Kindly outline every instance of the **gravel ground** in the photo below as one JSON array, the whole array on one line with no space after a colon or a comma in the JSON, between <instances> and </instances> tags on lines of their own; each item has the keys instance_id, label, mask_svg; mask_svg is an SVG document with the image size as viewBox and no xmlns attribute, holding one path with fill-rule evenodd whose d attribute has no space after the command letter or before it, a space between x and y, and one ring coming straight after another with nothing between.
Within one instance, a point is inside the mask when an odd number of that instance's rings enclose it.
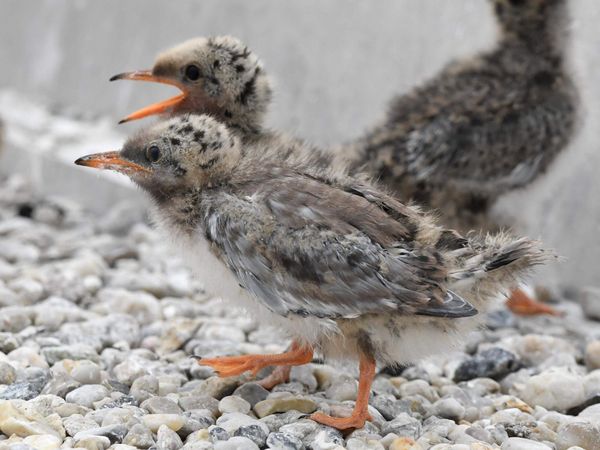
<instances>
[{"instance_id":1,"label":"gravel ground","mask_svg":"<svg viewBox=\"0 0 600 450\"><path fill-rule=\"evenodd\" d=\"M575 295L557 306L566 316L520 319L501 309L487 318L487 328L470 336L464 349L402 369L383 369L374 382L370 411L374 421L346 435L305 418L314 410L343 415L351 410L358 386L352 369L315 363L293 369L291 381L268 392L245 377L220 379L189 357L193 354L208 356L282 351L287 344L274 330L259 329L251 317L231 310L202 290L201 284L146 224L128 223L122 209L111 211L100 219L89 216L77 206L57 199L34 198L23 181L16 176L0 181L0 450L76 448L94 449L244 449L453 450L600 449L600 321L600 294L592 291Z\"/></svg>"}]
</instances>

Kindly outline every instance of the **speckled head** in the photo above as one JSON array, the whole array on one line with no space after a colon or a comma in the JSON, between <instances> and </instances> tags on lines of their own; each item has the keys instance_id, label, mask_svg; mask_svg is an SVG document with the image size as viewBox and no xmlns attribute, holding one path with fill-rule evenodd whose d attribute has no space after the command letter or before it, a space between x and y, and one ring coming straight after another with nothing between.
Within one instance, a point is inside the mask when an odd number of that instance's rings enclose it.
<instances>
[{"instance_id":1,"label":"speckled head","mask_svg":"<svg viewBox=\"0 0 600 450\"><path fill-rule=\"evenodd\" d=\"M151 194L154 199L161 203L182 192L209 187L225 180L240 158L241 152L238 139L231 134L223 124L206 115L190 115L186 114L159 123L141 131L129 139L120 151L95 154L79 158L75 163L79 165L116 171L127 175L137 184Z\"/></svg>"},{"instance_id":2,"label":"speckled head","mask_svg":"<svg viewBox=\"0 0 600 450\"><path fill-rule=\"evenodd\" d=\"M123 73L115 76L110 80L128 79L157 82L176 86L183 92L178 96L135 112L122 121L129 121L155 114L209 113L229 125L251 131L261 126L270 101L272 93L269 80L263 69L257 56L253 53L239 40L230 36L208 38L198 38L187 41L161 53L157 58L152 70Z\"/></svg>"}]
</instances>

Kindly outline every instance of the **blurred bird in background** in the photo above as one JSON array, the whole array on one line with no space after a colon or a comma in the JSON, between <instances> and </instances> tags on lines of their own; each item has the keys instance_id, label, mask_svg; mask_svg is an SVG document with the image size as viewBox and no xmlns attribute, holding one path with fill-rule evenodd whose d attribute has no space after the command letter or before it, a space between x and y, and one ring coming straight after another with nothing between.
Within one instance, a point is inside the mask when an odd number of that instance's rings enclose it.
<instances>
[{"instance_id":1,"label":"blurred bird in background","mask_svg":"<svg viewBox=\"0 0 600 450\"><path fill-rule=\"evenodd\" d=\"M394 190L402 200L412 199L439 212L444 225L466 232L473 230L491 232L511 224L508 219L491 217L491 209L499 197L512 190L524 188L541 176L574 136L577 118L577 91L567 71L565 57L568 40L569 17L566 0L490 0L501 33L495 49L468 59L451 63L429 81L392 101L383 121L357 141L336 149L357 170L366 171ZM551 307L534 301L519 289L509 299L508 306L518 314L556 313Z\"/></svg>"}]
</instances>

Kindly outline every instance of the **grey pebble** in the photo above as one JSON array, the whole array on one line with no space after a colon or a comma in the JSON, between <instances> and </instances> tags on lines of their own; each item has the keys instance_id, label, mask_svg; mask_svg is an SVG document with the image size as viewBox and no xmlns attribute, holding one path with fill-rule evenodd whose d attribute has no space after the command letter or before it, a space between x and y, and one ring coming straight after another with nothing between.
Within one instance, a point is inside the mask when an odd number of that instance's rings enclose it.
<instances>
[{"instance_id":1,"label":"grey pebble","mask_svg":"<svg viewBox=\"0 0 600 450\"><path fill-rule=\"evenodd\" d=\"M130 445L137 448L144 449L151 448L155 443L152 433L149 428L142 424L134 424L131 428L126 435L123 440L123 444Z\"/></svg>"},{"instance_id":2,"label":"grey pebble","mask_svg":"<svg viewBox=\"0 0 600 450\"><path fill-rule=\"evenodd\" d=\"M246 414L250 411L251 407L250 403L238 396L233 395L231 396L227 396L221 399L218 406L219 412L223 414L237 412L244 414Z\"/></svg>"},{"instance_id":3,"label":"grey pebble","mask_svg":"<svg viewBox=\"0 0 600 450\"><path fill-rule=\"evenodd\" d=\"M158 394L159 388L159 383L157 377L150 375L146 375L138 377L134 380L128 393L133 396L139 403L141 403L150 398ZM125 383L122 384L126 385Z\"/></svg>"},{"instance_id":4,"label":"grey pebble","mask_svg":"<svg viewBox=\"0 0 600 450\"><path fill-rule=\"evenodd\" d=\"M84 344L78 344L74 343L74 344L51 347L46 347L42 349L42 354L50 366L62 360L68 359L75 360L89 360L97 363L100 359L100 358L96 351L92 346Z\"/></svg>"},{"instance_id":5,"label":"grey pebble","mask_svg":"<svg viewBox=\"0 0 600 450\"><path fill-rule=\"evenodd\" d=\"M110 445L110 440L106 437L102 436L86 435L79 440L75 440L75 444L77 447L81 447L85 448L89 450L103 450L107 449Z\"/></svg>"},{"instance_id":6,"label":"grey pebble","mask_svg":"<svg viewBox=\"0 0 600 450\"><path fill-rule=\"evenodd\" d=\"M179 404L184 411L194 410L201 409L206 409L210 411L215 416L219 415L219 401L207 395L190 395L188 396L182 396L179 400Z\"/></svg>"},{"instance_id":7,"label":"grey pebble","mask_svg":"<svg viewBox=\"0 0 600 450\"><path fill-rule=\"evenodd\" d=\"M257 403L267 398L269 391L264 388L256 383L245 383L234 390L233 395L238 396L247 401L252 408Z\"/></svg>"},{"instance_id":8,"label":"grey pebble","mask_svg":"<svg viewBox=\"0 0 600 450\"><path fill-rule=\"evenodd\" d=\"M98 423L90 418L85 417L80 414L74 414L64 418L63 421L63 425L66 431L69 436L74 436L82 431L99 427L98 426Z\"/></svg>"},{"instance_id":9,"label":"grey pebble","mask_svg":"<svg viewBox=\"0 0 600 450\"><path fill-rule=\"evenodd\" d=\"M414 439L417 439L421 433L421 424L419 421L405 413L400 413L396 418L391 421L384 423L381 430L383 435L390 433L394 433L400 436L410 437Z\"/></svg>"},{"instance_id":10,"label":"grey pebble","mask_svg":"<svg viewBox=\"0 0 600 450\"><path fill-rule=\"evenodd\" d=\"M67 394L65 398L67 402L74 403L93 409L94 403L107 397L108 397L109 393L108 389L101 385L85 385L75 389Z\"/></svg>"},{"instance_id":11,"label":"grey pebble","mask_svg":"<svg viewBox=\"0 0 600 450\"><path fill-rule=\"evenodd\" d=\"M369 404L378 410L386 420L392 420L396 417L402 412L407 413L411 412L406 403L402 401L397 399L394 395L388 394L381 394L372 397L369 402Z\"/></svg>"},{"instance_id":12,"label":"grey pebble","mask_svg":"<svg viewBox=\"0 0 600 450\"><path fill-rule=\"evenodd\" d=\"M4 391L0 393L0 399L5 400L15 400L13 399L28 400L33 399L41 393L49 378L45 374L36 378L20 382L15 382L9 385Z\"/></svg>"},{"instance_id":13,"label":"grey pebble","mask_svg":"<svg viewBox=\"0 0 600 450\"><path fill-rule=\"evenodd\" d=\"M288 433L280 432L274 432L269 434L266 443L269 448L273 450L301 450L303 446L302 441L297 437L292 434Z\"/></svg>"},{"instance_id":14,"label":"grey pebble","mask_svg":"<svg viewBox=\"0 0 600 450\"><path fill-rule=\"evenodd\" d=\"M13 366L5 362L0 361L0 385L9 385L13 383L16 379L17 373Z\"/></svg>"},{"instance_id":15,"label":"grey pebble","mask_svg":"<svg viewBox=\"0 0 600 450\"><path fill-rule=\"evenodd\" d=\"M235 436L226 441L218 441L214 446L214 450L259 450L259 447L253 442L249 439L244 437L239 436Z\"/></svg>"},{"instance_id":16,"label":"grey pebble","mask_svg":"<svg viewBox=\"0 0 600 450\"><path fill-rule=\"evenodd\" d=\"M0 351L7 354L16 349L20 347L22 340L16 335L12 333L8 332L0 332Z\"/></svg>"},{"instance_id":17,"label":"grey pebble","mask_svg":"<svg viewBox=\"0 0 600 450\"><path fill-rule=\"evenodd\" d=\"M463 419L466 410L464 406L459 403L459 401L454 398L450 397L451 398L444 398L437 401L432 405L432 413L436 416L452 420L458 422Z\"/></svg>"},{"instance_id":18,"label":"grey pebble","mask_svg":"<svg viewBox=\"0 0 600 450\"><path fill-rule=\"evenodd\" d=\"M511 352L500 348L490 348L480 353L461 363L454 373L454 379L456 382L467 381L476 378L481 378L485 377L495 379L499 379L509 374L518 370L521 366L518 356Z\"/></svg>"},{"instance_id":19,"label":"grey pebble","mask_svg":"<svg viewBox=\"0 0 600 450\"><path fill-rule=\"evenodd\" d=\"M195 410L185 411L183 415L185 419L185 422L183 426L178 432L181 436L186 436L194 432L199 430L208 428L215 423L215 419L210 411L205 409L201 409L199 410Z\"/></svg>"},{"instance_id":20,"label":"grey pebble","mask_svg":"<svg viewBox=\"0 0 600 450\"><path fill-rule=\"evenodd\" d=\"M215 443L218 441L227 441L230 437L229 433L223 428L218 426L213 426L209 428L209 434L213 443Z\"/></svg>"},{"instance_id":21,"label":"grey pebble","mask_svg":"<svg viewBox=\"0 0 600 450\"><path fill-rule=\"evenodd\" d=\"M143 402L140 406L147 411L152 414L180 414L184 412L175 401L165 397L152 397Z\"/></svg>"},{"instance_id":22,"label":"grey pebble","mask_svg":"<svg viewBox=\"0 0 600 450\"><path fill-rule=\"evenodd\" d=\"M97 436L103 436L108 438L111 443L120 443L124 438L128 432L128 429L126 425L121 423L109 425L104 426L86 429L79 432L74 436L75 440L79 440L83 438L88 435Z\"/></svg>"},{"instance_id":23,"label":"grey pebble","mask_svg":"<svg viewBox=\"0 0 600 450\"><path fill-rule=\"evenodd\" d=\"M100 384L102 380L101 375L100 367L95 363L91 361L85 360L80 361L76 362L70 374L73 379L78 382L82 384Z\"/></svg>"},{"instance_id":24,"label":"grey pebble","mask_svg":"<svg viewBox=\"0 0 600 450\"><path fill-rule=\"evenodd\" d=\"M248 438L258 446L262 447L265 445L268 433L265 429L264 426L260 426L256 424L252 424L248 425L242 425L234 432L234 436L240 436Z\"/></svg>"},{"instance_id":25,"label":"grey pebble","mask_svg":"<svg viewBox=\"0 0 600 450\"><path fill-rule=\"evenodd\" d=\"M157 433L157 441L156 441L158 449L163 450L177 450L183 447L183 443L180 437L175 432L165 425L161 425Z\"/></svg>"}]
</instances>

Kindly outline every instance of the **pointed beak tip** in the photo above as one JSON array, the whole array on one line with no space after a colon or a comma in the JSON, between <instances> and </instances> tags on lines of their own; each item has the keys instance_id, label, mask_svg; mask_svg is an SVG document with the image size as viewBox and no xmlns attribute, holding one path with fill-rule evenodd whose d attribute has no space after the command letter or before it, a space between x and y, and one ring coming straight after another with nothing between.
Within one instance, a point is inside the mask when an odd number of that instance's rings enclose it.
<instances>
[{"instance_id":1,"label":"pointed beak tip","mask_svg":"<svg viewBox=\"0 0 600 450\"><path fill-rule=\"evenodd\" d=\"M129 119L127 118L123 118L125 119L122 119L118 121L118 125L119 125L129 122Z\"/></svg>"},{"instance_id":2,"label":"pointed beak tip","mask_svg":"<svg viewBox=\"0 0 600 450\"><path fill-rule=\"evenodd\" d=\"M109 82L113 82L114 81L119 80L122 74L118 74L116 75L115 75L111 77L110 76Z\"/></svg>"},{"instance_id":3,"label":"pointed beak tip","mask_svg":"<svg viewBox=\"0 0 600 450\"><path fill-rule=\"evenodd\" d=\"M84 166L86 162L86 157L81 157L77 159L74 162L75 165Z\"/></svg>"}]
</instances>

